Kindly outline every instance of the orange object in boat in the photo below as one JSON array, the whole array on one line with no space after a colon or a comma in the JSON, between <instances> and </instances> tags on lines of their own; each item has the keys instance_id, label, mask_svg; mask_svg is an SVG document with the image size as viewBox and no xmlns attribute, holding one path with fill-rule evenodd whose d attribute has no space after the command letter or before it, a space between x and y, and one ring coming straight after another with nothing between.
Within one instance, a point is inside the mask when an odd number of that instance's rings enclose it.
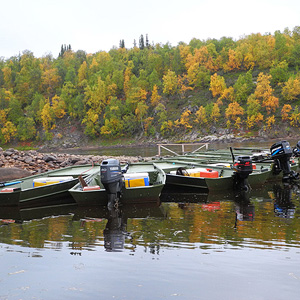
<instances>
[{"instance_id":1,"label":"orange object in boat","mask_svg":"<svg viewBox=\"0 0 300 300\"><path fill-rule=\"evenodd\" d=\"M83 189L83 191L89 191L100 190L101 189L100 186L85 186Z\"/></svg>"},{"instance_id":2,"label":"orange object in boat","mask_svg":"<svg viewBox=\"0 0 300 300\"><path fill-rule=\"evenodd\" d=\"M16 190L13 188L5 188L0 191L2 192L13 192Z\"/></svg>"},{"instance_id":3,"label":"orange object in boat","mask_svg":"<svg viewBox=\"0 0 300 300\"><path fill-rule=\"evenodd\" d=\"M209 178L218 178L219 176L219 175L218 171L215 171L211 169L207 169L200 172L200 177Z\"/></svg>"}]
</instances>

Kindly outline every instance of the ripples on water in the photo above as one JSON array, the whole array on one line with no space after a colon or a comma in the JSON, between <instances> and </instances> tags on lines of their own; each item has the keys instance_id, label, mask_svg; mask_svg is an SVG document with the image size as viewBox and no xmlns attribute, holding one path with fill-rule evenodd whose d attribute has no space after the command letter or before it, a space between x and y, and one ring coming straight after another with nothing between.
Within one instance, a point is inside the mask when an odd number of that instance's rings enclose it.
<instances>
[{"instance_id":1,"label":"ripples on water","mask_svg":"<svg viewBox=\"0 0 300 300\"><path fill-rule=\"evenodd\" d=\"M169 193L161 195L161 203L139 206L126 206L110 211L102 207L79 208L71 205L21 210L12 208L1 209L0 246L1 267L0 278L0 299L174 299L285 299L297 299L300 291L300 206L299 199L300 189L296 186L288 187L278 184L274 184L242 196L233 194L219 195L200 193Z\"/></svg>"}]
</instances>

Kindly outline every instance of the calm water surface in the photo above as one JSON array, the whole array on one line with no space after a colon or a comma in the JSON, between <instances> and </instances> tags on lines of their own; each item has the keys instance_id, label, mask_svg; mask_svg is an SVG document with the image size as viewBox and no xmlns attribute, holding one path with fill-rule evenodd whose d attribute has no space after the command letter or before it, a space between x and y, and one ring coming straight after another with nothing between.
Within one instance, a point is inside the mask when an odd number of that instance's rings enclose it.
<instances>
[{"instance_id":1,"label":"calm water surface","mask_svg":"<svg viewBox=\"0 0 300 300\"><path fill-rule=\"evenodd\" d=\"M63 149L57 152L72 154L85 155L96 155L119 156L125 155L128 156L133 156L150 157L158 155L158 146L154 145L149 146L123 146L108 148L110 147L102 147L90 149L79 148L69 149ZM224 149L229 149L229 147L243 147L262 148L269 149L273 145L275 141L256 142L250 141L248 142L239 143L237 142L228 144L224 143L210 143L208 148L211 150ZM181 143L177 145L170 146L166 147L178 154L182 154L182 148ZM184 149L185 152L189 152L197 150L201 146L197 145L187 145ZM289 139L288 141L292 147L296 146L298 140L294 139ZM174 155L174 154L164 149L161 149L161 155ZM204 147L200 152L205 150Z\"/></svg>"},{"instance_id":2,"label":"calm water surface","mask_svg":"<svg viewBox=\"0 0 300 300\"><path fill-rule=\"evenodd\" d=\"M299 299L300 286L300 191L297 186L285 187L280 184L271 184L260 190L252 190L249 195L217 195L201 193L181 193L177 191L170 191L161 195L161 202L142 206L121 207L117 210L108 211L105 207L93 207L79 208L74 205L19 210L11 208L1 209L0 246L1 269L0 274L0 299L155 299Z\"/></svg>"}]
</instances>

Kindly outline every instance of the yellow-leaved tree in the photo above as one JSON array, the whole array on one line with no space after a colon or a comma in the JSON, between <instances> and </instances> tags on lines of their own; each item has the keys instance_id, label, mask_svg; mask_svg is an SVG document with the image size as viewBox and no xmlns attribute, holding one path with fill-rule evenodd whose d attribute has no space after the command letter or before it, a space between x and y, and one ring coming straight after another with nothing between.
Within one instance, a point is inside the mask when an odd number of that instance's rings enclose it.
<instances>
[{"instance_id":1,"label":"yellow-leaved tree","mask_svg":"<svg viewBox=\"0 0 300 300\"><path fill-rule=\"evenodd\" d=\"M45 105L44 105L42 110L41 111L41 119L43 127L43 129L47 132L55 126L54 121L54 113L52 107L51 108L50 103L49 99L47 99Z\"/></svg>"},{"instance_id":2,"label":"yellow-leaved tree","mask_svg":"<svg viewBox=\"0 0 300 300\"><path fill-rule=\"evenodd\" d=\"M208 121L205 107L201 106L200 106L196 113L196 117L195 122L199 123L199 125L206 125Z\"/></svg>"},{"instance_id":3,"label":"yellow-leaved tree","mask_svg":"<svg viewBox=\"0 0 300 300\"><path fill-rule=\"evenodd\" d=\"M235 102L230 103L226 109L225 111L225 115L228 120L237 121L237 118L242 118L240 117L244 115L244 110L240 105L238 102L234 101ZM240 120L241 122L241 119Z\"/></svg>"},{"instance_id":4,"label":"yellow-leaved tree","mask_svg":"<svg viewBox=\"0 0 300 300\"><path fill-rule=\"evenodd\" d=\"M2 134L4 138L5 142L6 143L10 142L11 139L16 136L17 132L17 128L16 127L11 121L7 121L1 129Z\"/></svg>"},{"instance_id":5,"label":"yellow-leaved tree","mask_svg":"<svg viewBox=\"0 0 300 300\"><path fill-rule=\"evenodd\" d=\"M290 125L296 127L298 127L300 124L300 114L298 106L297 105L291 114L289 120L290 118Z\"/></svg>"},{"instance_id":6,"label":"yellow-leaved tree","mask_svg":"<svg viewBox=\"0 0 300 300\"><path fill-rule=\"evenodd\" d=\"M266 122L268 130L269 129L271 129L275 123L275 116L273 115L268 117L267 116Z\"/></svg>"},{"instance_id":7,"label":"yellow-leaved tree","mask_svg":"<svg viewBox=\"0 0 300 300\"><path fill-rule=\"evenodd\" d=\"M158 88L156 84L155 86L154 84L151 97L151 105L155 107L156 106L158 105L161 98L161 97L158 92Z\"/></svg>"},{"instance_id":8,"label":"yellow-leaved tree","mask_svg":"<svg viewBox=\"0 0 300 300\"><path fill-rule=\"evenodd\" d=\"M271 114L272 112L274 113L279 106L279 99L273 95L273 90L270 85L270 79L273 77L270 75L266 75L261 72L258 76L256 89L255 90L254 95L257 99L261 100L262 106L266 108L267 114Z\"/></svg>"},{"instance_id":9,"label":"yellow-leaved tree","mask_svg":"<svg viewBox=\"0 0 300 300\"><path fill-rule=\"evenodd\" d=\"M293 101L297 99L300 95L300 78L298 77L296 78L290 77L286 83L284 85L282 89L282 94L285 100L289 101Z\"/></svg>"},{"instance_id":10,"label":"yellow-leaved tree","mask_svg":"<svg viewBox=\"0 0 300 300\"><path fill-rule=\"evenodd\" d=\"M129 61L127 66L124 72L124 88L124 92L127 98L129 92L130 92L131 87L130 82L130 80L133 74L132 75L132 70L134 66L133 62L131 61Z\"/></svg>"},{"instance_id":11,"label":"yellow-leaved tree","mask_svg":"<svg viewBox=\"0 0 300 300\"><path fill-rule=\"evenodd\" d=\"M188 83L187 76L186 75L180 76L179 74L178 79L178 85L179 93L181 97L184 97L187 91L192 90L193 90L193 88L189 86L188 87Z\"/></svg>"},{"instance_id":12,"label":"yellow-leaved tree","mask_svg":"<svg viewBox=\"0 0 300 300\"><path fill-rule=\"evenodd\" d=\"M52 108L56 118L63 118L65 116L66 112L66 105L64 100L59 97L60 96L55 95L52 99Z\"/></svg>"},{"instance_id":13,"label":"yellow-leaved tree","mask_svg":"<svg viewBox=\"0 0 300 300\"><path fill-rule=\"evenodd\" d=\"M142 101L138 103L136 108L135 110L135 114L137 118L137 120L141 123L141 127L144 131L144 122L143 124L145 117L145 116L147 113L148 107L144 101Z\"/></svg>"},{"instance_id":14,"label":"yellow-leaved tree","mask_svg":"<svg viewBox=\"0 0 300 300\"><path fill-rule=\"evenodd\" d=\"M78 83L80 84L82 81L87 80L88 69L86 61L84 61L79 68L78 73Z\"/></svg>"},{"instance_id":15,"label":"yellow-leaved tree","mask_svg":"<svg viewBox=\"0 0 300 300\"><path fill-rule=\"evenodd\" d=\"M292 106L289 104L284 104L281 111L282 120L284 121L288 121L289 119L289 114L292 109Z\"/></svg>"},{"instance_id":16,"label":"yellow-leaved tree","mask_svg":"<svg viewBox=\"0 0 300 300\"><path fill-rule=\"evenodd\" d=\"M232 49L229 49L228 52L228 61L224 64L223 69L224 67L224 71L231 71L235 70L240 69L242 61L242 57L241 53Z\"/></svg>"},{"instance_id":17,"label":"yellow-leaved tree","mask_svg":"<svg viewBox=\"0 0 300 300\"><path fill-rule=\"evenodd\" d=\"M177 76L174 71L168 70L166 75L163 76L163 93L167 95L173 95L177 92L178 88L178 80Z\"/></svg>"},{"instance_id":18,"label":"yellow-leaved tree","mask_svg":"<svg viewBox=\"0 0 300 300\"><path fill-rule=\"evenodd\" d=\"M99 75L96 85L87 87L85 93L85 102L88 107L89 110L93 110L96 114L100 115L104 109L107 104L107 92L105 83L101 78Z\"/></svg>"},{"instance_id":19,"label":"yellow-leaved tree","mask_svg":"<svg viewBox=\"0 0 300 300\"><path fill-rule=\"evenodd\" d=\"M213 122L216 123L217 123L221 115L220 110L220 109L217 103L214 103L213 106L210 117Z\"/></svg>"},{"instance_id":20,"label":"yellow-leaved tree","mask_svg":"<svg viewBox=\"0 0 300 300\"><path fill-rule=\"evenodd\" d=\"M209 88L212 93L213 97L215 97L221 95L223 95L222 94L226 88L226 85L224 77L221 76L216 73L215 74L211 76L210 88Z\"/></svg>"},{"instance_id":21,"label":"yellow-leaved tree","mask_svg":"<svg viewBox=\"0 0 300 300\"><path fill-rule=\"evenodd\" d=\"M175 126L181 126L185 129L190 129L192 128L192 124L191 126L190 123L189 117L191 113L191 111L187 109L181 114L181 115L180 119L175 121Z\"/></svg>"},{"instance_id":22,"label":"yellow-leaved tree","mask_svg":"<svg viewBox=\"0 0 300 300\"><path fill-rule=\"evenodd\" d=\"M13 88L12 75L12 71L10 67L9 66L5 66L2 70L3 73L4 85L7 89L9 89Z\"/></svg>"},{"instance_id":23,"label":"yellow-leaved tree","mask_svg":"<svg viewBox=\"0 0 300 300\"><path fill-rule=\"evenodd\" d=\"M61 78L58 74L58 70L55 68L48 68L50 69L45 69L42 73L41 80L42 78L42 85L44 89L45 95L47 98L51 98L54 94L55 89L58 87L60 82Z\"/></svg>"}]
</instances>

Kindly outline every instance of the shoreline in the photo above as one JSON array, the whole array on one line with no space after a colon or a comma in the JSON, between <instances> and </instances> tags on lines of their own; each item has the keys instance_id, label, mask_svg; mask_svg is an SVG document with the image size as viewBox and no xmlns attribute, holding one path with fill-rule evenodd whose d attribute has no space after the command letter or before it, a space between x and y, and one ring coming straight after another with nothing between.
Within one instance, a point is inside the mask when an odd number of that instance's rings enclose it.
<instances>
[{"instance_id":1,"label":"shoreline","mask_svg":"<svg viewBox=\"0 0 300 300\"><path fill-rule=\"evenodd\" d=\"M121 164L125 164L127 162L133 163L135 162L151 160L153 157L145 158L130 156L118 156L96 155L82 155L62 153L41 153L35 150L21 151L11 148L6 150L0 149L0 181L8 181L32 175L39 174L52 170L76 165L99 164L104 160L110 158L115 158L119 160ZM24 171L20 173L21 169Z\"/></svg>"}]
</instances>

